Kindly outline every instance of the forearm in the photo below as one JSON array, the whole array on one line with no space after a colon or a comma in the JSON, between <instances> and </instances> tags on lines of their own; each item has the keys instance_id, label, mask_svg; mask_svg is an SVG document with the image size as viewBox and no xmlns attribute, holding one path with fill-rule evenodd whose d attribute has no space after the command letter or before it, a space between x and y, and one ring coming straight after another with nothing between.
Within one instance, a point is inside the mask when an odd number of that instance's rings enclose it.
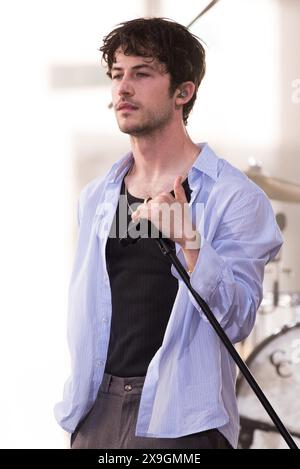
<instances>
[{"instance_id":1,"label":"forearm","mask_svg":"<svg viewBox=\"0 0 300 469\"><path fill-rule=\"evenodd\" d=\"M182 248L183 253L185 258L188 270L190 273L194 270L195 264L196 266L197 261L200 251L200 249L186 249Z\"/></svg>"}]
</instances>

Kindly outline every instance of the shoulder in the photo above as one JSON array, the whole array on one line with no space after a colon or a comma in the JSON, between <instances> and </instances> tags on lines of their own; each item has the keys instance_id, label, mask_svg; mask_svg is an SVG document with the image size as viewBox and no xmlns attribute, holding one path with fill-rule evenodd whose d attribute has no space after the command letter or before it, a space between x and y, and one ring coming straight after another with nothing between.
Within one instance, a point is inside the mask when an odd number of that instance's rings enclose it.
<instances>
[{"instance_id":1,"label":"shoulder","mask_svg":"<svg viewBox=\"0 0 300 469\"><path fill-rule=\"evenodd\" d=\"M224 200L235 202L239 204L248 200L258 199L265 203L270 204L269 200L263 190L247 177L247 175L224 159L219 158L219 162L218 166L219 170L214 190L216 196L220 196Z\"/></svg>"},{"instance_id":2,"label":"shoulder","mask_svg":"<svg viewBox=\"0 0 300 469\"><path fill-rule=\"evenodd\" d=\"M218 215L218 217L226 220L245 215L254 218L256 213L267 214L272 218L273 210L271 204L267 196L262 189L249 179L247 175L233 165L226 159L218 155L207 145L203 154L203 160L199 159L198 167L205 177L201 176L199 182L207 186L206 210Z\"/></svg>"},{"instance_id":3,"label":"shoulder","mask_svg":"<svg viewBox=\"0 0 300 469\"><path fill-rule=\"evenodd\" d=\"M244 232L243 237L253 236L253 231L255 231L257 238L266 231L274 233L275 239L281 239L277 226L272 205L269 199L263 190L252 181L241 171L223 159L224 163L211 194L211 202L213 208L218 215L222 227L227 226L228 236L233 236L233 230L240 238Z\"/></svg>"},{"instance_id":4,"label":"shoulder","mask_svg":"<svg viewBox=\"0 0 300 469\"><path fill-rule=\"evenodd\" d=\"M207 143L201 143L202 150L197 160L194 165L199 171L199 176L203 184L207 183L209 192L211 191L215 199L220 197L224 200L239 200L244 197L255 196L265 198L266 196L260 188L247 177L248 176L236 167L229 163L229 161L216 153Z\"/></svg>"}]
</instances>

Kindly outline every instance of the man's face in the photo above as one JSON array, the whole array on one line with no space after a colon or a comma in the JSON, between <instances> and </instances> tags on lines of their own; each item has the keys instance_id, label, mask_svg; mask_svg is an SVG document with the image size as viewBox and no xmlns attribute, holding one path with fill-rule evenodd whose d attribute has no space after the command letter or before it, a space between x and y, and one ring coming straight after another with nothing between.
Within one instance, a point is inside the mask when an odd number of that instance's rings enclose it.
<instances>
[{"instance_id":1,"label":"man's face","mask_svg":"<svg viewBox=\"0 0 300 469\"><path fill-rule=\"evenodd\" d=\"M150 135L155 130L164 128L171 120L174 112L174 98L170 96L169 90L170 86L170 76L159 62L144 57L124 55L123 51L119 50L115 53L116 61L113 65L111 72L112 80L112 98L118 124L121 131L134 136Z\"/></svg>"}]
</instances>

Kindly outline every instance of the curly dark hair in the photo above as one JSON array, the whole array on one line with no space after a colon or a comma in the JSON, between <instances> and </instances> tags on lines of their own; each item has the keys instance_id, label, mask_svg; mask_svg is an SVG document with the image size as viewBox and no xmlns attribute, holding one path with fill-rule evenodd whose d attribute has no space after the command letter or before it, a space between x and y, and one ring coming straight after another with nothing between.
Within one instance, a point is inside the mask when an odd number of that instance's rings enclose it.
<instances>
[{"instance_id":1,"label":"curly dark hair","mask_svg":"<svg viewBox=\"0 0 300 469\"><path fill-rule=\"evenodd\" d=\"M121 23L103 39L103 44L98 50L103 53L102 58L106 63L108 68L107 76L111 77L111 69L115 60L115 53L117 49L121 48L125 55L134 55L156 59L165 66L165 71L169 73L171 77L170 84L170 96L172 96L177 88L185 81L192 81L196 86L195 91L190 101L183 106L183 120L185 125L187 125L188 117L194 105L196 99L199 86L205 74L205 51L198 37L192 34L186 27L167 18L157 17L152 18L140 18Z\"/></svg>"}]
</instances>

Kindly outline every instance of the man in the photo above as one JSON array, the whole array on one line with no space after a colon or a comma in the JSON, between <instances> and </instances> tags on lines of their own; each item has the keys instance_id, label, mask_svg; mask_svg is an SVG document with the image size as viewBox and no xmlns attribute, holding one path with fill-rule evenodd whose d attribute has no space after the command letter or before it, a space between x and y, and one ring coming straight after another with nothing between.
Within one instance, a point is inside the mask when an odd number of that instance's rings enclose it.
<instances>
[{"instance_id":1,"label":"man","mask_svg":"<svg viewBox=\"0 0 300 469\"><path fill-rule=\"evenodd\" d=\"M205 54L202 45L186 28L174 22L159 18L141 18L121 24L105 38L101 48L112 82L112 102L120 130L130 136L131 152L116 162L104 178L96 178L83 189L79 202L79 231L77 252L70 287L68 336L72 362L72 374L65 386L64 399L55 408L56 417L61 426L72 434L71 448L228 448L237 446L238 430L238 416L235 392L236 366L175 269L161 251L148 230L149 226L167 237L190 276L191 285L208 304L233 343L247 338L254 324L256 312L262 298L262 285L265 265L280 249L282 241L271 207L264 193L243 174L215 154L207 144L194 144L186 130L187 120L196 98L197 91L205 72ZM148 229L125 248L120 241L124 236L124 212L126 240L146 221Z\"/></svg>"}]
</instances>

